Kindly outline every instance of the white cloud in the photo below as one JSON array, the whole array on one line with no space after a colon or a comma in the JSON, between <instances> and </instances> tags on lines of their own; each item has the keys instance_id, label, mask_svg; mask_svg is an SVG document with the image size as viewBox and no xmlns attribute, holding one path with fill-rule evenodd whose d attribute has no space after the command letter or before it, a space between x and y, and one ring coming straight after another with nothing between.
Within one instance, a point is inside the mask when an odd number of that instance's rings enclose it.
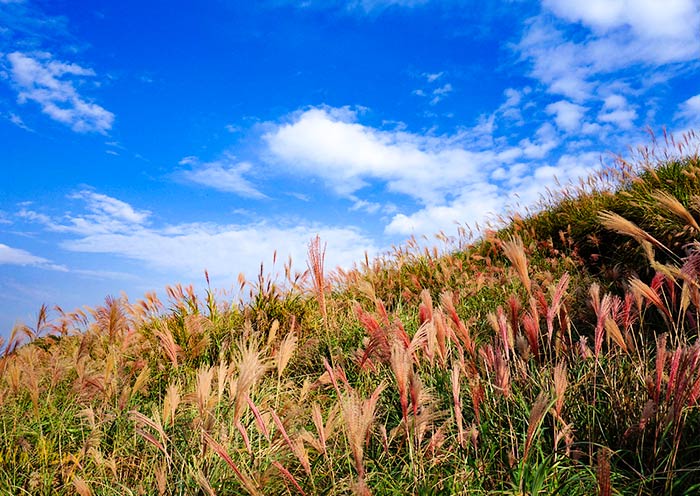
<instances>
[{"instance_id":1,"label":"white cloud","mask_svg":"<svg viewBox=\"0 0 700 496\"><path fill-rule=\"evenodd\" d=\"M93 218L101 220L106 218L113 219L116 223L137 224L144 224L151 213L147 211L137 211L129 204L120 200L98 193L88 190L83 190L70 196L69 198L83 200L87 205L88 209L92 214Z\"/></svg>"},{"instance_id":2,"label":"white cloud","mask_svg":"<svg viewBox=\"0 0 700 496\"><path fill-rule=\"evenodd\" d=\"M432 93L433 97L430 102L431 105L435 105L445 98L447 95L453 91L453 86L449 83L447 83L442 86L433 90Z\"/></svg>"},{"instance_id":3,"label":"white cloud","mask_svg":"<svg viewBox=\"0 0 700 496\"><path fill-rule=\"evenodd\" d=\"M449 83L447 83L441 87L434 90L433 93L435 95L444 95L448 94L453 91L453 86Z\"/></svg>"},{"instance_id":4,"label":"white cloud","mask_svg":"<svg viewBox=\"0 0 700 496\"><path fill-rule=\"evenodd\" d=\"M634 121L637 117L637 111L627 102L626 98L620 95L610 95L604 99L604 104L598 116L598 120L602 122L614 124L624 129L629 129L633 127Z\"/></svg>"},{"instance_id":5,"label":"white cloud","mask_svg":"<svg viewBox=\"0 0 700 496\"><path fill-rule=\"evenodd\" d=\"M309 196L305 194L297 192L290 192L286 194L303 202L307 203L311 200Z\"/></svg>"},{"instance_id":6,"label":"white cloud","mask_svg":"<svg viewBox=\"0 0 700 496\"><path fill-rule=\"evenodd\" d=\"M31 128L26 125L23 120L19 115L12 113L11 112L8 116L8 120L15 125L20 128L26 131L30 132L34 132Z\"/></svg>"},{"instance_id":7,"label":"white cloud","mask_svg":"<svg viewBox=\"0 0 700 496\"><path fill-rule=\"evenodd\" d=\"M34 255L24 250L10 247L10 246L0 243L0 265L8 265L31 266L52 270L67 271L67 269L63 266L54 264L48 259Z\"/></svg>"},{"instance_id":8,"label":"white cloud","mask_svg":"<svg viewBox=\"0 0 700 496\"><path fill-rule=\"evenodd\" d=\"M482 228L485 222L492 220L512 209L520 210L524 207L534 207L547 189L558 190L562 186L586 177L600 165L599 154L587 152L579 155L564 155L553 165L544 164L533 168L522 164L515 164L509 168L497 169L491 178L484 178L484 182L463 189L455 199L440 205L429 205L409 215L397 214L385 228L386 233L403 235L416 234L430 235L435 234L440 230L449 231L457 223L475 228L478 223ZM488 180L502 181L505 185L499 186Z\"/></svg>"},{"instance_id":9,"label":"white cloud","mask_svg":"<svg viewBox=\"0 0 700 496\"><path fill-rule=\"evenodd\" d=\"M117 271L103 270L81 269L71 269L70 272L84 277L102 281L106 279L128 281L135 281L139 278L134 274Z\"/></svg>"},{"instance_id":10,"label":"white cloud","mask_svg":"<svg viewBox=\"0 0 700 496\"><path fill-rule=\"evenodd\" d=\"M531 94L532 90L528 85L522 89L508 88L504 90L504 95L506 99L503 104L500 105L496 112L499 115L513 121L516 125L521 126L525 124L522 114L522 107L534 104L531 102L523 102L524 98Z\"/></svg>"},{"instance_id":11,"label":"white cloud","mask_svg":"<svg viewBox=\"0 0 700 496\"><path fill-rule=\"evenodd\" d=\"M630 67L640 65L652 70L661 70L665 65L697 59L700 52L700 4L695 0L671 0L662 2L655 0L595 0L584 2L573 0L545 0L544 7L557 16L558 21L545 13L532 19L518 47L523 58L532 61L531 75L546 84L549 92L566 96L578 103L591 98L602 77ZM588 31L588 35L575 40L564 32L571 28L570 23L581 23ZM658 72L652 76L663 79L671 76Z\"/></svg>"},{"instance_id":12,"label":"white cloud","mask_svg":"<svg viewBox=\"0 0 700 496\"><path fill-rule=\"evenodd\" d=\"M588 174L597 164L576 164L561 160L550 165L547 159L561 141L554 126L545 121L531 137L520 140L517 145L510 145L507 140L493 137L493 118L475 127L450 136L427 136L401 131L385 131L357 123L357 115L346 108L338 109L323 107L295 113L289 122L273 127L264 137L273 161L301 177L317 177L322 179L338 194L354 201L357 210L372 204L361 196L364 187L371 186L373 191L382 186L389 192L403 195L415 200L412 213L410 206L396 212L385 227L385 232L390 235L433 234L440 230L451 231L455 222L474 224L489 214L502 214L514 201L534 202L545 186L556 187L555 177L564 182L576 178L575 174Z\"/></svg>"},{"instance_id":13,"label":"white cloud","mask_svg":"<svg viewBox=\"0 0 700 496\"><path fill-rule=\"evenodd\" d=\"M420 76L425 79L429 87L420 88L412 91L412 94L417 96L430 98L429 104L434 106L454 91L452 84L448 82L437 87L435 83L444 76L445 72L439 72L437 73L422 73Z\"/></svg>"},{"instance_id":14,"label":"white cloud","mask_svg":"<svg viewBox=\"0 0 700 496\"><path fill-rule=\"evenodd\" d=\"M206 268L213 275L233 280L238 273L254 274L262 261L271 256L276 249L283 260L290 256L297 262L296 267L303 269L308 242L318 233L328 245L327 258L329 267L340 265L348 268L356 261L361 260L365 250L374 254L377 250L373 242L354 229L346 228L303 226L284 228L271 226L264 223L244 226L195 223L191 224L170 226L162 229L143 229L130 233L112 233L92 235L64 242L62 246L70 251L113 254L143 262L156 269L181 276L199 277Z\"/></svg>"},{"instance_id":15,"label":"white cloud","mask_svg":"<svg viewBox=\"0 0 700 496\"><path fill-rule=\"evenodd\" d=\"M96 76L94 71L77 65L56 61L49 53L35 53L30 55L14 51L6 56L10 64L10 76L18 92L18 101L21 105L31 100L40 105L43 112L53 119L69 126L76 132L97 132L105 134L113 126L114 114L82 97L76 89L75 82L83 78Z\"/></svg>"},{"instance_id":16,"label":"white cloud","mask_svg":"<svg viewBox=\"0 0 700 496\"><path fill-rule=\"evenodd\" d=\"M385 229L385 233L400 235L423 234L428 235L437 234L439 230L450 231L456 223L464 224L474 227L476 223L482 222L487 218L502 211L504 206L503 201L503 196L498 190L497 186L487 183L475 184L473 188L463 190L458 198L453 201L440 205L429 205L409 215L403 213L395 215Z\"/></svg>"},{"instance_id":17,"label":"white cloud","mask_svg":"<svg viewBox=\"0 0 700 496\"><path fill-rule=\"evenodd\" d=\"M531 75L546 84L551 93L564 95L576 101L581 101L587 99L593 91L593 85L588 79L590 75L590 67L581 52L585 49L565 39L563 33L550 23L548 18L534 18L526 30L525 34L518 45L518 49L524 59L530 60L532 64Z\"/></svg>"},{"instance_id":18,"label":"white cloud","mask_svg":"<svg viewBox=\"0 0 700 496\"><path fill-rule=\"evenodd\" d=\"M540 159L544 157L560 143L553 125L545 123L535 132L536 141L533 141L529 138L525 138L519 142L520 149L525 157L533 159Z\"/></svg>"},{"instance_id":19,"label":"white cloud","mask_svg":"<svg viewBox=\"0 0 700 496\"><path fill-rule=\"evenodd\" d=\"M506 97L506 101L502 104L501 108L511 108L519 106L521 102L523 96L521 91L513 88L508 88L504 90L504 94Z\"/></svg>"},{"instance_id":20,"label":"white cloud","mask_svg":"<svg viewBox=\"0 0 700 496\"><path fill-rule=\"evenodd\" d=\"M298 270L304 270L308 243L317 233L327 245L327 267L351 267L354 262L362 259L366 250L372 256L378 253L376 245L355 228L300 224L292 226L274 225L263 222L244 225L205 223L174 224L155 227L145 223L147 214L120 200L96 193L72 196L84 205L85 211L55 219L43 214L23 215L29 220L40 222L51 231L65 233L68 237L60 245L65 249L73 252L110 254L143 263L148 267L166 273L172 278L200 278L206 268L220 284L231 283L241 271L252 278L263 261L270 259L276 250L283 261L291 255ZM96 206L95 196L99 198Z\"/></svg>"},{"instance_id":21,"label":"white cloud","mask_svg":"<svg viewBox=\"0 0 700 496\"><path fill-rule=\"evenodd\" d=\"M305 0L301 1L297 0L281 0L282 2L291 4L301 8L324 8L343 9L349 12L355 12L367 14L372 14L379 13L391 7L408 8L412 8L424 5L432 0Z\"/></svg>"},{"instance_id":22,"label":"white cloud","mask_svg":"<svg viewBox=\"0 0 700 496\"><path fill-rule=\"evenodd\" d=\"M89 236L102 234L124 232L132 232L145 226L151 214L147 211L138 211L127 203L112 197L89 190L81 190L67 198L82 201L85 205L85 211L80 214L66 214L62 219L54 219L47 215L27 208L20 210L17 215L26 220L40 223L51 231Z\"/></svg>"},{"instance_id":23,"label":"white cloud","mask_svg":"<svg viewBox=\"0 0 700 496\"><path fill-rule=\"evenodd\" d=\"M393 6L410 8L423 5L429 2L431 0L350 0L346 3L349 9L360 9L366 12L379 11Z\"/></svg>"},{"instance_id":24,"label":"white cloud","mask_svg":"<svg viewBox=\"0 0 700 496\"><path fill-rule=\"evenodd\" d=\"M700 14L697 2L693 0L666 0L662 2L657 0L588 0L584 2L577 0L545 0L544 4L561 18L574 22L580 22L601 34L623 27L629 27L635 35L641 38L670 43L678 41L698 41L698 21Z\"/></svg>"},{"instance_id":25,"label":"white cloud","mask_svg":"<svg viewBox=\"0 0 700 496\"><path fill-rule=\"evenodd\" d=\"M586 179L595 169L600 167L600 152L585 151L578 154L565 154L558 158L555 165L549 165L545 164L538 167L526 179L518 190L518 196L525 205L532 205L548 188L558 190L562 186L569 184L576 184L578 180Z\"/></svg>"},{"instance_id":26,"label":"white cloud","mask_svg":"<svg viewBox=\"0 0 700 496\"><path fill-rule=\"evenodd\" d=\"M353 200L353 204L350 208L349 211L364 211L370 214L374 214L378 212L382 207L381 203L371 202L357 198L350 198Z\"/></svg>"},{"instance_id":27,"label":"white cloud","mask_svg":"<svg viewBox=\"0 0 700 496\"><path fill-rule=\"evenodd\" d=\"M439 138L414 134L402 131L385 131L365 126L356 122L357 115L348 109L314 108L294 115L292 122L278 126L264 136L273 159L284 164L289 169L305 174L322 178L340 195L348 196L363 188L373 179L385 182L388 190L406 195L427 203L439 201L457 185L469 184L478 181L481 171L492 166L497 154L492 150L481 150L473 151L459 144L459 137L445 137Z\"/></svg>"},{"instance_id":28,"label":"white cloud","mask_svg":"<svg viewBox=\"0 0 700 496\"><path fill-rule=\"evenodd\" d=\"M700 94L699 94L689 98L680 104L678 110L675 115L675 119L683 119L691 125L696 125L700 123Z\"/></svg>"},{"instance_id":29,"label":"white cloud","mask_svg":"<svg viewBox=\"0 0 700 496\"><path fill-rule=\"evenodd\" d=\"M236 162L233 157L225 156L221 159L213 162L202 163L195 157L186 157L179 162L180 165L190 165L192 168L181 173L182 177L189 181L221 191L234 193L244 197L260 199L267 197L254 187L243 175L251 171L252 165L248 162Z\"/></svg>"},{"instance_id":30,"label":"white cloud","mask_svg":"<svg viewBox=\"0 0 700 496\"><path fill-rule=\"evenodd\" d=\"M436 73L424 73L423 75L426 79L428 83L433 83L444 75L444 72L440 72Z\"/></svg>"},{"instance_id":31,"label":"white cloud","mask_svg":"<svg viewBox=\"0 0 700 496\"><path fill-rule=\"evenodd\" d=\"M554 115L557 126L561 129L567 132L573 132L580 128L583 117L587 110L584 106L578 105L565 100L561 100L559 101L548 105L545 110L550 115Z\"/></svg>"}]
</instances>

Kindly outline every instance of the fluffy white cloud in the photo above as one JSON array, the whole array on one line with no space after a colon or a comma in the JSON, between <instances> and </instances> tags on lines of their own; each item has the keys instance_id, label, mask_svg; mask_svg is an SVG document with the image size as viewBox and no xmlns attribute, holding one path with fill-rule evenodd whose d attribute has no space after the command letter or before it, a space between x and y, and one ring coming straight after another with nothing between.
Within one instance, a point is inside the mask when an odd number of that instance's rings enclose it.
<instances>
[{"instance_id":1,"label":"fluffy white cloud","mask_svg":"<svg viewBox=\"0 0 700 496\"><path fill-rule=\"evenodd\" d=\"M598 153L587 152L579 155L564 155L558 159L554 165L527 166L523 164L515 164L507 168L496 169L490 178L491 182L485 181L470 188L463 189L456 198L441 205L429 205L411 214L396 214L386 228L387 234L396 234L400 235L417 234L432 235L441 230L447 232L454 231L455 224L466 225L473 228L477 225L484 226L487 221L494 220L512 210L521 211L532 208L546 193L547 189L555 191L568 184L575 184L578 179L586 177L600 165L600 157Z\"/></svg>"},{"instance_id":2,"label":"fluffy white cloud","mask_svg":"<svg viewBox=\"0 0 700 496\"><path fill-rule=\"evenodd\" d=\"M551 93L563 95L575 101L582 101L589 98L595 86L589 80L591 70L585 54L585 48L567 40L563 33L550 23L549 18L541 17L532 20L518 46L521 56L532 63L531 75L545 84Z\"/></svg>"},{"instance_id":3,"label":"fluffy white cloud","mask_svg":"<svg viewBox=\"0 0 700 496\"><path fill-rule=\"evenodd\" d=\"M554 127L549 123L545 123L539 127L535 134L536 140L532 141L530 138L526 138L520 141L519 144L521 150L526 158L537 159L542 159L552 150L558 145L559 141Z\"/></svg>"},{"instance_id":4,"label":"fluffy white cloud","mask_svg":"<svg viewBox=\"0 0 700 496\"><path fill-rule=\"evenodd\" d=\"M366 126L356 122L357 114L349 109L313 108L294 115L292 122L278 126L263 137L266 142L273 159L302 174L323 178L338 194L349 196L373 181L385 182L389 191L401 193L426 203L437 203L456 186L479 182L482 171L493 166L497 159L497 150L470 150L456 142L460 137L430 137L399 131L386 131Z\"/></svg>"},{"instance_id":5,"label":"fluffy white cloud","mask_svg":"<svg viewBox=\"0 0 700 496\"><path fill-rule=\"evenodd\" d=\"M27 251L20 249L11 247L7 245L0 243L0 265L8 265L33 266L53 270L64 271L68 270L63 266L54 264L48 259L34 255Z\"/></svg>"},{"instance_id":6,"label":"fluffy white cloud","mask_svg":"<svg viewBox=\"0 0 700 496\"><path fill-rule=\"evenodd\" d=\"M403 213L395 215L385 229L385 233L399 235L422 234L429 235L436 234L440 231L451 232L457 223L473 226L498 213L502 212L504 206L504 198L497 186L487 183L482 183L472 188L463 190L455 200L439 205L429 205L409 215Z\"/></svg>"},{"instance_id":7,"label":"fluffy white cloud","mask_svg":"<svg viewBox=\"0 0 700 496\"><path fill-rule=\"evenodd\" d=\"M186 180L221 191L234 193L244 197L260 199L267 197L255 188L252 183L243 176L252 170L252 165L248 162L236 162L233 157L225 156L221 159L213 162L201 163L197 157L186 157L179 162L180 165L189 165L193 168L182 172L182 177Z\"/></svg>"},{"instance_id":8,"label":"fluffy white cloud","mask_svg":"<svg viewBox=\"0 0 700 496\"><path fill-rule=\"evenodd\" d=\"M357 209L368 206L361 196L363 188L382 186L389 192L402 194L416 201L414 207L408 206L395 213L384 229L386 233L392 235L433 234L441 230L452 231L456 222L474 224L490 214L502 214L514 200L529 204L547 186L556 187L555 176L561 183L576 178L574 174L591 172L592 168L588 163L576 167L568 162L559 161L550 166L547 159L561 141L553 124L545 122L530 136L511 146L506 140L493 138L493 121L450 136L426 136L399 130L385 131L358 123L358 114L347 108L311 108L294 114L289 122L274 126L264 137L272 161L300 176L321 178L338 194L353 200ZM515 95L507 95L513 106L519 104Z\"/></svg>"},{"instance_id":9,"label":"fluffy white cloud","mask_svg":"<svg viewBox=\"0 0 700 496\"><path fill-rule=\"evenodd\" d=\"M18 92L18 102L22 104L32 100L40 105L43 112L53 119L69 126L76 132L93 132L106 133L112 126L115 115L100 106L85 99L78 93L73 80L95 76L95 71L73 64L56 61L49 53L39 53L27 54L19 52L12 52L6 56L10 65L9 70L11 79Z\"/></svg>"},{"instance_id":10,"label":"fluffy white cloud","mask_svg":"<svg viewBox=\"0 0 700 496\"><path fill-rule=\"evenodd\" d=\"M601 34L622 27L629 27L637 37L672 44L681 41L698 41L698 20L700 16L697 2L693 0L666 0L662 2L657 0L588 0L584 2L577 0L544 0L544 4L561 18L574 22L580 22Z\"/></svg>"},{"instance_id":11,"label":"fluffy white cloud","mask_svg":"<svg viewBox=\"0 0 700 496\"><path fill-rule=\"evenodd\" d=\"M511 122L518 126L522 126L526 123L523 117L523 111L534 107L535 103L530 98L532 91L532 87L526 86L521 89L509 88L504 90L505 101L499 106L494 115L499 118L505 118L507 121L501 123L507 126Z\"/></svg>"},{"instance_id":12,"label":"fluffy white cloud","mask_svg":"<svg viewBox=\"0 0 700 496\"><path fill-rule=\"evenodd\" d=\"M629 129L633 127L634 120L637 118L637 113L633 106L632 107L622 95L612 95L605 98L603 106L598 116L598 121L614 124L624 129Z\"/></svg>"},{"instance_id":13,"label":"fluffy white cloud","mask_svg":"<svg viewBox=\"0 0 700 496\"><path fill-rule=\"evenodd\" d=\"M564 100L559 101L548 105L545 110L550 115L554 115L557 126L561 129L567 132L571 132L575 131L581 127L583 117L587 110L586 107Z\"/></svg>"}]
</instances>

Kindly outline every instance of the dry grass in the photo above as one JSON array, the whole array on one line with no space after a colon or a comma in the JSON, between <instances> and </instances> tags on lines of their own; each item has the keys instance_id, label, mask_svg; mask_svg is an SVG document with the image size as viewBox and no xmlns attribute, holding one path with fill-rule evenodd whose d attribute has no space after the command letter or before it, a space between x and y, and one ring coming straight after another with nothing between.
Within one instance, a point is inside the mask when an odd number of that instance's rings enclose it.
<instances>
[{"instance_id":1,"label":"dry grass","mask_svg":"<svg viewBox=\"0 0 700 496\"><path fill-rule=\"evenodd\" d=\"M515 269L517 274L526 290L529 292L531 291L531 283L528 271L528 264L522 239L518 236L512 236L509 240L503 242L502 247L504 253Z\"/></svg>"},{"instance_id":2,"label":"dry grass","mask_svg":"<svg viewBox=\"0 0 700 496\"><path fill-rule=\"evenodd\" d=\"M318 235L310 242L308 250L308 261L309 269L311 273L314 293L318 302L324 321L327 321L326 292L326 279L324 274L325 246L321 247L321 241Z\"/></svg>"},{"instance_id":3,"label":"dry grass","mask_svg":"<svg viewBox=\"0 0 700 496\"><path fill-rule=\"evenodd\" d=\"M684 168L672 164L636 173L631 165L620 164L620 193L585 184L586 194L567 193L556 215L519 219L475 243L465 239L449 240L449 249L425 249L416 242L350 271L326 275L320 238L309 244L310 292L303 289L306 279L285 266L288 292L261 274L256 284L239 280L240 288L251 286L251 301L220 304L180 285L168 288L169 310L152 294L133 304L124 298L110 298L91 312L52 315L45 306L31 326L17 326L0 348L0 494L103 494L109 487L122 494L579 494L694 494L700 482L696 437L700 395L700 244L678 242L697 236L697 205L684 206L680 199L700 197L700 172L695 155ZM617 270L616 263L635 244L655 248L666 260L635 258L634 271ZM663 184L687 188L670 193ZM597 239L601 250L587 252Z\"/></svg>"}]
</instances>

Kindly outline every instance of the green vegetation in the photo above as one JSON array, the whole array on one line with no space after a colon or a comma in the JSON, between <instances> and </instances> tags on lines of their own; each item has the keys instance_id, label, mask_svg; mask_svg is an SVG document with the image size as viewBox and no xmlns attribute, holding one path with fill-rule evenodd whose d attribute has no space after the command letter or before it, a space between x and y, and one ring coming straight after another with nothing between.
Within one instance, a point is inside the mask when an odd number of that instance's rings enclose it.
<instances>
[{"instance_id":1,"label":"green vegetation","mask_svg":"<svg viewBox=\"0 0 700 496\"><path fill-rule=\"evenodd\" d=\"M660 157L643 150L636 164L621 162L576 188L552 196L538 213L512 218L474 243L450 239L447 250L424 250L414 243L348 272L325 273L323 246L318 239L309 245L309 271L295 275L288 265L282 282L261 273L257 281L240 281L246 302L216 302L211 289L202 299L192 288L170 287L166 304L151 295L139 302L110 298L99 308L49 317L44 307L34 327L18 326L0 351L0 494L378 494L692 494L700 491L700 244L700 161L691 134Z\"/></svg>"}]
</instances>

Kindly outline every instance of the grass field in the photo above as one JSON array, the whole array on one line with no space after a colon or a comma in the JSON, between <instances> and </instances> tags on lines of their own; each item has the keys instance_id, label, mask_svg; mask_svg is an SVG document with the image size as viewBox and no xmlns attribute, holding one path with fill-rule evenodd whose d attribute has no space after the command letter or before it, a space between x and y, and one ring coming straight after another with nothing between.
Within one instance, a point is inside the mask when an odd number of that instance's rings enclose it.
<instances>
[{"instance_id":1,"label":"grass field","mask_svg":"<svg viewBox=\"0 0 700 496\"><path fill-rule=\"evenodd\" d=\"M310 242L307 270L298 274L288 263L275 278L263 269L255 281L238 281L246 299L217 302L212 288L168 287L166 302L152 294L139 301L109 297L102 307L71 312L42 308L35 323L16 327L0 348L0 494L205 494L564 494L695 494L700 492L700 244L700 161L695 134L638 152L633 162L620 160L600 174L548 197L530 215L513 215L474 240L466 233L431 250L412 242L379 259L362 261L351 271L325 268L323 240Z\"/></svg>"}]
</instances>

